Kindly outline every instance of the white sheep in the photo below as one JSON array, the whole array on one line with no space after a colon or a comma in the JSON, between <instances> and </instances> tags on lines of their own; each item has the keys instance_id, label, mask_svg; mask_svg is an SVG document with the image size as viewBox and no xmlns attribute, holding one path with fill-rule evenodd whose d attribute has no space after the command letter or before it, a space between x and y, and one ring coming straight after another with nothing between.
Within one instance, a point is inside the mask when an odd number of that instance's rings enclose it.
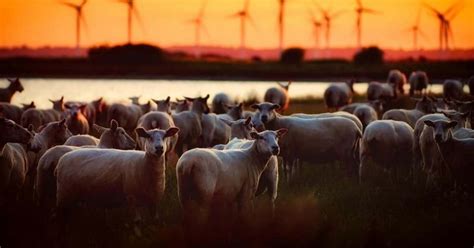
<instances>
[{"instance_id":1,"label":"white sheep","mask_svg":"<svg viewBox=\"0 0 474 248\"><path fill-rule=\"evenodd\" d=\"M413 128L415 128L416 122L420 118L424 115L436 112L436 107L432 100L425 96L421 99L416 99L417 102L415 108L410 110L404 109L392 109L384 113L382 117L383 120L394 120L406 122L408 124Z\"/></svg>"},{"instance_id":2,"label":"white sheep","mask_svg":"<svg viewBox=\"0 0 474 248\"><path fill-rule=\"evenodd\" d=\"M462 98L464 93L463 88L464 86L462 82L458 80L457 80L447 79L449 80L445 80L443 84L443 94L444 98L450 99L461 100Z\"/></svg>"},{"instance_id":3,"label":"white sheep","mask_svg":"<svg viewBox=\"0 0 474 248\"><path fill-rule=\"evenodd\" d=\"M265 102L270 102L276 104L277 104L282 107L278 110L282 113L284 113L289 107L290 99L288 91L290 86L292 82L291 81L286 84L278 83L279 87L274 87L270 88L265 92L264 99Z\"/></svg>"},{"instance_id":4,"label":"white sheep","mask_svg":"<svg viewBox=\"0 0 474 248\"><path fill-rule=\"evenodd\" d=\"M170 116L172 112L171 109L171 105L170 98L169 96L164 100L158 100L152 99L153 103L154 101L157 106L157 110L156 111L160 112L164 112L170 114Z\"/></svg>"},{"instance_id":5,"label":"white sheep","mask_svg":"<svg viewBox=\"0 0 474 248\"><path fill-rule=\"evenodd\" d=\"M203 218L203 220L207 220L207 214L212 211L211 206L217 203L224 204L220 206L229 206L229 209L216 209L227 211L231 209L232 205L236 204L240 213L245 213L251 206L251 202L256 193L260 176L265 169L269 160L280 151L278 143L278 139L287 132L286 128L275 131L265 131L260 133L252 132L251 136L256 140L250 147L243 149L220 150L199 148L188 151L179 159L176 168L179 199L184 211L186 220Z\"/></svg>"},{"instance_id":6,"label":"white sheep","mask_svg":"<svg viewBox=\"0 0 474 248\"><path fill-rule=\"evenodd\" d=\"M324 98L325 104L328 109L333 108L337 109L343 106L351 103L354 92L353 86L354 82L355 81L351 81L347 83L333 83L325 90L324 94Z\"/></svg>"},{"instance_id":7,"label":"white sheep","mask_svg":"<svg viewBox=\"0 0 474 248\"><path fill-rule=\"evenodd\" d=\"M378 100L385 101L389 101L393 99L396 99L398 95L397 94L396 85L388 83L372 82L370 82L368 86L367 93L367 99L370 101Z\"/></svg>"},{"instance_id":8,"label":"white sheep","mask_svg":"<svg viewBox=\"0 0 474 248\"><path fill-rule=\"evenodd\" d=\"M212 109L213 113L218 114L225 114L227 111L227 105L230 105L231 103L230 97L225 93L219 93L215 95L212 101Z\"/></svg>"},{"instance_id":9,"label":"white sheep","mask_svg":"<svg viewBox=\"0 0 474 248\"><path fill-rule=\"evenodd\" d=\"M291 115L291 117L296 117L304 119L323 118L340 117L348 119L354 122L362 133L363 129L363 125L359 118L353 114L348 113L343 111L336 111L338 112L326 113L312 114L296 113Z\"/></svg>"},{"instance_id":10,"label":"white sheep","mask_svg":"<svg viewBox=\"0 0 474 248\"><path fill-rule=\"evenodd\" d=\"M109 124L111 120L114 119L118 122L119 126L123 127L131 135L136 127L137 123L139 119L143 114L143 112L139 105L132 104L128 105L120 103L116 103L111 105L108 109L107 121Z\"/></svg>"},{"instance_id":11,"label":"white sheep","mask_svg":"<svg viewBox=\"0 0 474 248\"><path fill-rule=\"evenodd\" d=\"M67 139L64 145L69 146L74 146L78 147L85 146L96 146L98 145L100 140L90 135L74 135Z\"/></svg>"},{"instance_id":12,"label":"white sheep","mask_svg":"<svg viewBox=\"0 0 474 248\"><path fill-rule=\"evenodd\" d=\"M410 74L409 80L410 88L409 92L410 96L412 96L418 93L422 95L424 89L425 91L427 87L430 84L429 79L425 71L415 71Z\"/></svg>"},{"instance_id":13,"label":"white sheep","mask_svg":"<svg viewBox=\"0 0 474 248\"><path fill-rule=\"evenodd\" d=\"M57 206L60 214L64 214L79 203L84 203L88 206L107 207L115 207L128 206L134 212L136 221L141 219L136 207L140 206L153 207L157 218L157 207L164 193L165 187L165 162L164 155L168 149L166 139L174 135L180 130L175 127L165 130L146 130L138 127L136 131L139 136L146 138L145 151L126 151L111 149L101 149L85 148L69 152L60 158L56 171L57 179Z\"/></svg>"},{"instance_id":14,"label":"white sheep","mask_svg":"<svg viewBox=\"0 0 474 248\"><path fill-rule=\"evenodd\" d=\"M387 80L387 83L395 85L400 94L404 95L404 86L407 82L407 80L406 75L399 70L390 70L389 73Z\"/></svg>"},{"instance_id":15,"label":"white sheep","mask_svg":"<svg viewBox=\"0 0 474 248\"><path fill-rule=\"evenodd\" d=\"M137 126L146 129L144 130L161 129L166 130L171 127L175 127L175 124L171 115L165 112L151 111L142 116L138 121ZM174 136L167 139L166 142L168 143L167 146L168 147L166 157L169 158L170 153L174 151L179 138L177 133ZM144 150L145 148L146 139L138 136L136 138L139 149Z\"/></svg>"},{"instance_id":16,"label":"white sheep","mask_svg":"<svg viewBox=\"0 0 474 248\"><path fill-rule=\"evenodd\" d=\"M227 112L222 114L217 114L218 118L221 119L225 119L231 121L239 120L240 119L244 118L243 115L243 105L241 102L240 104L234 105L226 105Z\"/></svg>"},{"instance_id":17,"label":"white sheep","mask_svg":"<svg viewBox=\"0 0 474 248\"><path fill-rule=\"evenodd\" d=\"M355 109L353 114L360 120L363 126L363 130L372 122L378 120L378 116L377 113L374 108L369 105L365 104L358 105Z\"/></svg>"},{"instance_id":18,"label":"white sheep","mask_svg":"<svg viewBox=\"0 0 474 248\"><path fill-rule=\"evenodd\" d=\"M396 178L401 174L406 176L411 170L414 138L413 135L413 128L404 122L389 120L378 120L369 124L366 128L361 141L360 150L360 157L359 180L361 182L367 178L368 164L370 160L374 161L377 165L384 169L392 172L392 176Z\"/></svg>"}]
</instances>

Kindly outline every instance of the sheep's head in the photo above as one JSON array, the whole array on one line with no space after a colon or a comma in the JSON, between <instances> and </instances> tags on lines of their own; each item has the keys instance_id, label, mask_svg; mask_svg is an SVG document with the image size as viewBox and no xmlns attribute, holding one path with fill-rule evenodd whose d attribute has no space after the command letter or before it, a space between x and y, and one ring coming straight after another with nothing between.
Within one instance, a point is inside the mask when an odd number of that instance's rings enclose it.
<instances>
[{"instance_id":1,"label":"sheep's head","mask_svg":"<svg viewBox=\"0 0 474 248\"><path fill-rule=\"evenodd\" d=\"M68 115L71 119L76 120L80 118L80 116L84 116L85 111L87 107L87 104L80 104L82 105L76 104L66 104L65 106Z\"/></svg>"},{"instance_id":2,"label":"sheep's head","mask_svg":"<svg viewBox=\"0 0 474 248\"><path fill-rule=\"evenodd\" d=\"M436 106L434 102L429 98L425 96L424 96L420 99L414 99L417 101L416 106L415 108L425 113L436 113Z\"/></svg>"},{"instance_id":3,"label":"sheep's head","mask_svg":"<svg viewBox=\"0 0 474 248\"><path fill-rule=\"evenodd\" d=\"M68 128L66 124L66 119L62 119L64 120L49 123L45 126L41 128L40 134L45 137L51 142L48 143L52 146L64 144L68 138L72 136L72 134ZM46 147L49 148L51 147Z\"/></svg>"},{"instance_id":4,"label":"sheep's head","mask_svg":"<svg viewBox=\"0 0 474 248\"><path fill-rule=\"evenodd\" d=\"M101 112L105 111L106 105L105 100L104 102L103 97L100 97L99 99L92 101L92 105L93 105L97 113L103 113Z\"/></svg>"},{"instance_id":5,"label":"sheep's head","mask_svg":"<svg viewBox=\"0 0 474 248\"><path fill-rule=\"evenodd\" d=\"M253 125L251 121L252 120L250 116L246 119L242 119L235 121L231 121L224 119L222 119L222 121L231 127L231 136L234 137L241 139L251 139L250 132L254 130Z\"/></svg>"},{"instance_id":6,"label":"sheep's head","mask_svg":"<svg viewBox=\"0 0 474 248\"><path fill-rule=\"evenodd\" d=\"M433 131L433 136L436 142L439 143L444 143L448 141L452 137L452 133L451 129L455 127L458 123L455 121L450 121L440 120L434 121L426 120L424 121L425 125L432 127L434 132Z\"/></svg>"},{"instance_id":7,"label":"sheep's head","mask_svg":"<svg viewBox=\"0 0 474 248\"><path fill-rule=\"evenodd\" d=\"M24 90L23 86L20 81L19 78L14 78L16 79L9 79L7 80L11 83L10 84L9 88L15 92L18 91L18 92L22 92Z\"/></svg>"},{"instance_id":8,"label":"sheep's head","mask_svg":"<svg viewBox=\"0 0 474 248\"><path fill-rule=\"evenodd\" d=\"M157 105L157 111L164 112L171 114L171 105L170 98L169 96L164 100L156 100L152 99Z\"/></svg>"},{"instance_id":9,"label":"sheep's head","mask_svg":"<svg viewBox=\"0 0 474 248\"><path fill-rule=\"evenodd\" d=\"M271 156L272 155L278 155L280 152L280 148L278 144L278 140L285 134L287 133L288 129L280 129L276 131L271 131L269 130L258 133L254 131L250 132L251 137L256 140L257 151L262 154Z\"/></svg>"},{"instance_id":10,"label":"sheep's head","mask_svg":"<svg viewBox=\"0 0 474 248\"><path fill-rule=\"evenodd\" d=\"M179 128L175 127L171 127L166 130L162 130L158 129L148 130L148 131L140 127L135 130L138 136L145 139L145 149L146 153L155 155L159 157L166 153L168 149L166 139L177 134L179 132Z\"/></svg>"},{"instance_id":11,"label":"sheep's head","mask_svg":"<svg viewBox=\"0 0 474 248\"><path fill-rule=\"evenodd\" d=\"M460 123L460 127L469 127L470 129L470 122L468 121L469 113L470 112L463 113L451 110L452 111L442 111L443 114L451 120L458 122L459 125Z\"/></svg>"},{"instance_id":12,"label":"sheep's head","mask_svg":"<svg viewBox=\"0 0 474 248\"><path fill-rule=\"evenodd\" d=\"M225 105L225 106L227 110L227 114L235 119L242 119L243 117L243 105L241 102L240 104L234 105Z\"/></svg>"},{"instance_id":13,"label":"sheep's head","mask_svg":"<svg viewBox=\"0 0 474 248\"><path fill-rule=\"evenodd\" d=\"M23 108L22 107L23 111L25 111L32 108L36 108L36 106L33 100L30 104L22 104Z\"/></svg>"},{"instance_id":14,"label":"sheep's head","mask_svg":"<svg viewBox=\"0 0 474 248\"><path fill-rule=\"evenodd\" d=\"M179 100L181 99L176 99L177 102L175 106L175 112L177 113L190 110L191 102L190 103L187 99Z\"/></svg>"},{"instance_id":15,"label":"sheep's head","mask_svg":"<svg viewBox=\"0 0 474 248\"><path fill-rule=\"evenodd\" d=\"M110 146L109 148L125 150L135 149L136 145L135 141L131 138L123 128L119 126L116 120L112 119L110 123L110 128L106 128L95 124L93 126L96 131L101 134L100 141L106 143Z\"/></svg>"},{"instance_id":16,"label":"sheep's head","mask_svg":"<svg viewBox=\"0 0 474 248\"><path fill-rule=\"evenodd\" d=\"M16 143L28 144L31 140L33 136L28 130L15 123L14 121L0 117L0 132L1 134L0 143L5 143L9 142Z\"/></svg>"},{"instance_id":17,"label":"sheep's head","mask_svg":"<svg viewBox=\"0 0 474 248\"><path fill-rule=\"evenodd\" d=\"M193 98L185 97L185 99L192 102L192 110L196 112L201 113L208 114L210 111L207 101L209 98L209 93L205 98L201 97Z\"/></svg>"},{"instance_id":18,"label":"sheep's head","mask_svg":"<svg viewBox=\"0 0 474 248\"><path fill-rule=\"evenodd\" d=\"M61 112L65 111L64 100L64 96L63 96L58 100L53 100L49 99L49 100L53 105L53 109L57 111Z\"/></svg>"},{"instance_id":19,"label":"sheep's head","mask_svg":"<svg viewBox=\"0 0 474 248\"><path fill-rule=\"evenodd\" d=\"M270 122L275 119L276 115L276 110L280 109L280 105L267 102L263 102L265 103L255 104L251 106L252 108L257 110L257 114L254 116L260 118L260 119L263 124L268 124L266 123Z\"/></svg>"}]
</instances>

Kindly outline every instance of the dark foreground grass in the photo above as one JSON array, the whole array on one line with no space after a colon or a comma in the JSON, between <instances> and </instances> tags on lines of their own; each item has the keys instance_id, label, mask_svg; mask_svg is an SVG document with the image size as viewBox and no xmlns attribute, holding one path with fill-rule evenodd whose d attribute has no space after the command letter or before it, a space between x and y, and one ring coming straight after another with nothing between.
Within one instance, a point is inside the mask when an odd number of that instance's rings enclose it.
<instances>
[{"instance_id":1,"label":"dark foreground grass","mask_svg":"<svg viewBox=\"0 0 474 248\"><path fill-rule=\"evenodd\" d=\"M77 211L69 217L66 230L58 229L57 220L33 207L31 202L23 202L7 208L0 209L0 247L60 247L59 239L63 241L62 247L188 247L192 246L247 247L450 247L472 247L474 243L474 197L461 193L453 193L448 190L442 191L426 191L423 183L413 184L410 179L392 182L387 175L380 173L372 175L373 180L360 185L355 177L345 175L342 164L305 164L290 182L286 182L280 174L279 190L274 217L268 207L266 195L259 196L255 202L255 209L250 216L229 221L229 225L217 228L211 225L193 229L183 224L182 218L183 214L178 200L174 165L176 158L167 169L167 186L165 195L159 207L160 219L156 223L147 217L140 226L138 234L126 209L116 209L104 211L90 209ZM316 113L325 111L322 100L307 98L294 100L290 112ZM396 106L410 108L414 103L405 97L392 104ZM190 240L190 236L198 237Z\"/></svg>"}]
</instances>

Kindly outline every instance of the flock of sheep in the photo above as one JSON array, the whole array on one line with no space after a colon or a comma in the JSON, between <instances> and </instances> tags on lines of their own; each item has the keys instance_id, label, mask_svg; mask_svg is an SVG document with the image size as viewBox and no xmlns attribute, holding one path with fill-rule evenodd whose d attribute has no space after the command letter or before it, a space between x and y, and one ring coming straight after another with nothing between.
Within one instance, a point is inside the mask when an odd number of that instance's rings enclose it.
<instances>
[{"instance_id":1,"label":"flock of sheep","mask_svg":"<svg viewBox=\"0 0 474 248\"><path fill-rule=\"evenodd\" d=\"M176 166L178 196L186 219L204 218L212 207L236 205L240 212L247 212L256 196L266 193L272 205L277 197L280 156L284 174L288 180L304 163L309 164L340 162L351 176L358 176L362 183L372 164L403 180L422 174L427 176L427 185L436 185L439 179L452 178L457 188L470 191L474 190L474 130L470 129L474 122L474 102L472 96L464 95L462 82L455 80L445 80L443 98L430 97L426 91L430 81L425 73L417 70L409 76L410 96L418 95L415 109L386 109L387 104L404 94L404 86L407 82L406 76L398 70L392 70L385 83L373 82L368 85L367 102L352 103L353 83L332 83L324 93L326 108L337 111L318 114L282 114L288 109L290 100L288 94L290 83L269 89L264 96L264 102L251 105L253 111L245 110L242 103L235 105L225 93L217 94L212 101L212 109L208 105L209 96L183 99L173 103L169 98L141 104L138 98L130 98L131 103L108 103L101 98L91 103L51 99L52 109L37 109L33 102L21 108L9 103L15 92L22 92L23 88L19 79L10 80L10 87L0 90L0 206L8 205L22 197L32 197L40 207L55 210L59 215L82 205L103 208L127 206L136 222L141 220L140 207L150 208L158 218L157 206L164 194L166 182L165 170L171 168L170 161L176 155L178 159ZM474 77L469 80L470 93L474 95Z\"/></svg>"}]
</instances>

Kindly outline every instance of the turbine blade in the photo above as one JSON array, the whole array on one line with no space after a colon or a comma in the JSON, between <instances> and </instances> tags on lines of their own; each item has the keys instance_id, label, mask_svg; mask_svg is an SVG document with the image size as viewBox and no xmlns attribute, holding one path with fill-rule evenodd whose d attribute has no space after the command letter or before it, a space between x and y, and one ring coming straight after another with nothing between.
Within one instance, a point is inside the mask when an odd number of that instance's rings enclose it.
<instances>
[{"instance_id":1,"label":"turbine blade","mask_svg":"<svg viewBox=\"0 0 474 248\"><path fill-rule=\"evenodd\" d=\"M420 6L417 13L416 22L415 22L416 24L414 25L419 26L420 21L421 17L421 8L422 10L421 6Z\"/></svg>"},{"instance_id":2,"label":"turbine blade","mask_svg":"<svg viewBox=\"0 0 474 248\"><path fill-rule=\"evenodd\" d=\"M442 15L442 13L431 6L425 3L423 3L424 6L430 10L435 14L438 15Z\"/></svg>"},{"instance_id":3,"label":"turbine blade","mask_svg":"<svg viewBox=\"0 0 474 248\"><path fill-rule=\"evenodd\" d=\"M447 15L456 8L464 1L462 0L459 1L450 6L450 7L442 14Z\"/></svg>"},{"instance_id":4,"label":"turbine blade","mask_svg":"<svg viewBox=\"0 0 474 248\"><path fill-rule=\"evenodd\" d=\"M366 13L375 14L382 14L382 12L375 10L367 8L363 8L362 11L362 12Z\"/></svg>"},{"instance_id":5,"label":"turbine blade","mask_svg":"<svg viewBox=\"0 0 474 248\"><path fill-rule=\"evenodd\" d=\"M425 33L420 29L418 29L418 34L422 35L420 36L422 37L426 40L430 40L429 39L426 33Z\"/></svg>"},{"instance_id":6,"label":"turbine blade","mask_svg":"<svg viewBox=\"0 0 474 248\"><path fill-rule=\"evenodd\" d=\"M248 12L248 11L250 4L250 0L245 0L244 7L244 12Z\"/></svg>"},{"instance_id":7,"label":"turbine blade","mask_svg":"<svg viewBox=\"0 0 474 248\"><path fill-rule=\"evenodd\" d=\"M454 19L462 10L462 8L458 8L455 12L454 12L449 16L445 18L450 21Z\"/></svg>"},{"instance_id":8,"label":"turbine blade","mask_svg":"<svg viewBox=\"0 0 474 248\"><path fill-rule=\"evenodd\" d=\"M88 0L83 0L81 4L80 5L81 8L85 6L87 4Z\"/></svg>"},{"instance_id":9,"label":"turbine blade","mask_svg":"<svg viewBox=\"0 0 474 248\"><path fill-rule=\"evenodd\" d=\"M80 6L71 3L65 2L60 2L60 4L65 5L67 7L74 8L72 9L76 9Z\"/></svg>"},{"instance_id":10,"label":"turbine blade","mask_svg":"<svg viewBox=\"0 0 474 248\"><path fill-rule=\"evenodd\" d=\"M206 25L203 23L201 23L200 28L204 33L207 37L209 40L211 37Z\"/></svg>"},{"instance_id":11,"label":"turbine blade","mask_svg":"<svg viewBox=\"0 0 474 248\"><path fill-rule=\"evenodd\" d=\"M83 28L87 37L89 37L89 29L88 24L82 12L80 12L80 21L82 22L83 26Z\"/></svg>"},{"instance_id":12,"label":"turbine blade","mask_svg":"<svg viewBox=\"0 0 474 248\"><path fill-rule=\"evenodd\" d=\"M146 30L144 24L144 23L139 12L136 7L135 5L132 10L133 14L138 22L139 25L141 30L146 34Z\"/></svg>"},{"instance_id":13,"label":"turbine blade","mask_svg":"<svg viewBox=\"0 0 474 248\"><path fill-rule=\"evenodd\" d=\"M240 18L240 12L237 12L233 14L227 16L227 18Z\"/></svg>"},{"instance_id":14,"label":"turbine blade","mask_svg":"<svg viewBox=\"0 0 474 248\"><path fill-rule=\"evenodd\" d=\"M250 15L246 15L245 17L249 22L254 29L258 31L258 28L255 21Z\"/></svg>"},{"instance_id":15,"label":"turbine blade","mask_svg":"<svg viewBox=\"0 0 474 248\"><path fill-rule=\"evenodd\" d=\"M318 8L321 13L323 13L323 15L328 11L325 11L319 3L315 0L313 0L313 4Z\"/></svg>"},{"instance_id":16,"label":"turbine blade","mask_svg":"<svg viewBox=\"0 0 474 248\"><path fill-rule=\"evenodd\" d=\"M207 7L208 0L203 0L198 16L201 18L204 16L206 7Z\"/></svg>"},{"instance_id":17,"label":"turbine blade","mask_svg":"<svg viewBox=\"0 0 474 248\"><path fill-rule=\"evenodd\" d=\"M337 12L336 12L331 15L332 20L333 19L338 17L345 12L347 11L345 10L341 10Z\"/></svg>"},{"instance_id":18,"label":"turbine blade","mask_svg":"<svg viewBox=\"0 0 474 248\"><path fill-rule=\"evenodd\" d=\"M356 0L356 1L358 8L362 8L362 4L361 0Z\"/></svg>"}]
</instances>

